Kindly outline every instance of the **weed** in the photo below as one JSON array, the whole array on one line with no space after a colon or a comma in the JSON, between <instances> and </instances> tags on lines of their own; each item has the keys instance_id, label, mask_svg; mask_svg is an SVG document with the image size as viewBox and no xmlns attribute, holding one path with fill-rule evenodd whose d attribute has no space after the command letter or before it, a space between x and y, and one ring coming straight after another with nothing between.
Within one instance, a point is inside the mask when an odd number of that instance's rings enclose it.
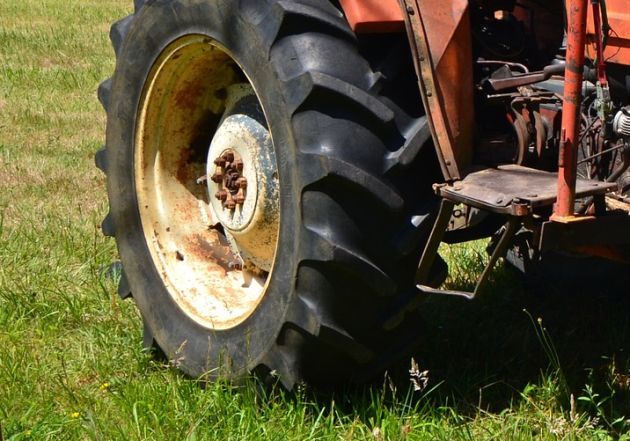
<instances>
[{"instance_id":1,"label":"weed","mask_svg":"<svg viewBox=\"0 0 630 441\"><path fill-rule=\"evenodd\" d=\"M558 352L548 331L543 324L543 320L541 316L535 320L529 312L525 309L522 311L526 314L534 328L539 342L543 350L549 361L552 376L559 385L562 397L567 404L570 400L572 395L561 365Z\"/></svg>"}]
</instances>

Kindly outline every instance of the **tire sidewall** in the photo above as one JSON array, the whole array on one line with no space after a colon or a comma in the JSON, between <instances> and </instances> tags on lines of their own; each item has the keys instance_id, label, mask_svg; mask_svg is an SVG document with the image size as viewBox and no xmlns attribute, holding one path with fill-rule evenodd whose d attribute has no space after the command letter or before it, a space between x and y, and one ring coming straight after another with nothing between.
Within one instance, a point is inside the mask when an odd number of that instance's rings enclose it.
<instances>
[{"instance_id":1,"label":"tire sidewall","mask_svg":"<svg viewBox=\"0 0 630 441\"><path fill-rule=\"evenodd\" d=\"M273 344L284 323L287 310L293 299L297 265L296 256L301 222L296 171L296 149L280 77L269 60L269 39L265 38L263 26L256 22L264 17L265 1L243 2L231 1L176 0L149 2L135 15L117 57L117 65L113 79L107 131L108 190L118 249L135 299L147 326L169 359L180 360L179 367L190 375L217 377L225 366L228 375L236 379L254 368ZM145 240L135 191L134 158L136 123L142 92L153 65L165 48L178 38L191 34L199 34L215 40L227 49L248 76L257 93L263 107L274 143L280 180L280 231L274 266L263 298L254 312L241 324L226 330L211 330L198 324L179 307L167 290L154 264Z\"/></svg>"}]
</instances>

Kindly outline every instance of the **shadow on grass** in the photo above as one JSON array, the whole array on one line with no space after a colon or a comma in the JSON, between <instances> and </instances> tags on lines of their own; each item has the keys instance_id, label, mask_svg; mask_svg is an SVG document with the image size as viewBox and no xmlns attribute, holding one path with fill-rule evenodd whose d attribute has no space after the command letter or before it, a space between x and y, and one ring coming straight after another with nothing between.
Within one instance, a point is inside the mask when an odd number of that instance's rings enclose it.
<instances>
[{"instance_id":1,"label":"shadow on grass","mask_svg":"<svg viewBox=\"0 0 630 441\"><path fill-rule=\"evenodd\" d=\"M577 397L582 395L587 383L609 395L614 390L617 411L626 414L630 411L629 394L630 343L630 268L591 259L572 259L571 263L563 259L551 258L529 276L523 277L510 267L502 266L495 271L493 279L480 296L473 301L445 296L435 296L426 300L421 309L426 337L413 355L422 369L429 369L432 384L442 383L436 393L438 404L453 403L462 411L481 408L496 412L506 408L516 399L528 384L539 384L543 375L551 372L550 358L535 330L543 327L555 347L561 368L571 392ZM473 289L471 278L464 280L456 278L446 282L449 288ZM404 370L400 367L397 375L404 375Z\"/></svg>"},{"instance_id":2,"label":"shadow on grass","mask_svg":"<svg viewBox=\"0 0 630 441\"><path fill-rule=\"evenodd\" d=\"M567 414L570 408L569 395L584 396L586 385L590 386L603 398L610 397L604 407L595 409L590 402L578 401L578 411L594 417L604 417L609 421L630 413L630 313L629 270L612 264L604 268L589 259L575 262L547 261L537 274L525 279L504 264L495 271L489 285L475 301L445 296L428 296L419 311L422 320L418 329L424 337L413 355L421 370L429 370L429 389L436 387L427 397L422 393L410 394L409 358L388 372L394 387L382 377L366 387L346 387L332 391L300 386L292 393L286 393L278 386L273 393L255 381L257 398L251 398L259 407L273 409L276 403L289 403L288 410L306 405L315 416L326 410L340 414L344 422L362 421L372 427L387 414L399 415L408 412L430 417L450 416L475 418L480 409L496 413L509 409L516 410L528 385L546 386L554 401L562 406L561 412ZM447 288L470 290L485 258L483 250L476 250L473 256L449 256L453 274L447 282ZM542 328L553 343L569 392L548 385L557 376L540 337ZM626 426L606 423L600 427L615 431ZM557 406L540 410L559 412Z\"/></svg>"},{"instance_id":3,"label":"shadow on grass","mask_svg":"<svg viewBox=\"0 0 630 441\"><path fill-rule=\"evenodd\" d=\"M413 354L421 370L429 370L429 388L437 386L421 404L434 409L451 408L461 415L475 416L481 409L497 413L512 408L528 385L544 385L546 381L559 377L540 339L540 330L551 340L568 389L567 393L555 388L556 399L568 414L570 407L570 394L577 398L578 411L613 419L630 413L630 309L630 268L591 259L581 259L570 261L550 259L533 274L526 277L504 264L495 270L489 284L479 297L473 301L447 296L429 296L420 308L422 341ZM345 411L351 414L362 414L370 404L370 397L379 394L390 397L379 402L406 402L410 388L408 359L388 372L397 391L392 396L392 390L383 378L366 388L346 389L330 394L314 391L314 400L324 404L334 397L337 403L346 402ZM447 288L473 290L474 278L482 269L482 263L472 264L469 256L462 260L467 267L450 277L446 284ZM602 408L595 409L592 403L580 401L588 384L601 398L610 397ZM476 252L480 262L486 259L481 252ZM451 266L458 256L451 256Z\"/></svg>"}]
</instances>

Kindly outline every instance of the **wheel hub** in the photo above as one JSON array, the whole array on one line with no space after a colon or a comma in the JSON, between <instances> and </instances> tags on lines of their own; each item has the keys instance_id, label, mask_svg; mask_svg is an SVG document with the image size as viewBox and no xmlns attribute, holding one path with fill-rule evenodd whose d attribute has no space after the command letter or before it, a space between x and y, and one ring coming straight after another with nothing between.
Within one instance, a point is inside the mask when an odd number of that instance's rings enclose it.
<instances>
[{"instance_id":1,"label":"wheel hub","mask_svg":"<svg viewBox=\"0 0 630 441\"><path fill-rule=\"evenodd\" d=\"M264 119L259 106L251 105L253 94L252 88L242 85L237 85L228 89L228 105L223 119L210 144L207 167L208 188L213 214L222 225L231 244L245 261L249 261L264 271L270 271L273 261L279 224L278 175L274 151L270 133L263 123Z\"/></svg>"}]
</instances>

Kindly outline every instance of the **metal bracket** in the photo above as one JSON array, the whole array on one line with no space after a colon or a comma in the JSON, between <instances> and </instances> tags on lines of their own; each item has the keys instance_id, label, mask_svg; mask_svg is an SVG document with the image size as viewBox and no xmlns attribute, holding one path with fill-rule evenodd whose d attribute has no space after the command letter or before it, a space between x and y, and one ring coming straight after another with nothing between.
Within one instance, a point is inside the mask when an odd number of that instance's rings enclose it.
<instances>
[{"instance_id":1,"label":"metal bracket","mask_svg":"<svg viewBox=\"0 0 630 441\"><path fill-rule=\"evenodd\" d=\"M522 223L522 218L511 216L505 226L505 229L491 255L489 261L476 284L475 288L473 292L454 290L448 290L436 289L422 284L427 282L428 275L432 265L435 260L439 246L446 232L446 228L450 219L455 204L451 201L444 199L443 198L438 215L433 228L422 255L416 276L417 287L425 293L434 294L450 295L464 297L468 299L474 299L485 285L493 268L499 259L499 258L504 257L511 242Z\"/></svg>"},{"instance_id":2,"label":"metal bracket","mask_svg":"<svg viewBox=\"0 0 630 441\"><path fill-rule=\"evenodd\" d=\"M439 211L432 230L424 249L416 275L416 281L419 283L426 282L428 278L430 270L435 260L439 246L445 233L455 205L452 201L446 199L442 199Z\"/></svg>"}]
</instances>

